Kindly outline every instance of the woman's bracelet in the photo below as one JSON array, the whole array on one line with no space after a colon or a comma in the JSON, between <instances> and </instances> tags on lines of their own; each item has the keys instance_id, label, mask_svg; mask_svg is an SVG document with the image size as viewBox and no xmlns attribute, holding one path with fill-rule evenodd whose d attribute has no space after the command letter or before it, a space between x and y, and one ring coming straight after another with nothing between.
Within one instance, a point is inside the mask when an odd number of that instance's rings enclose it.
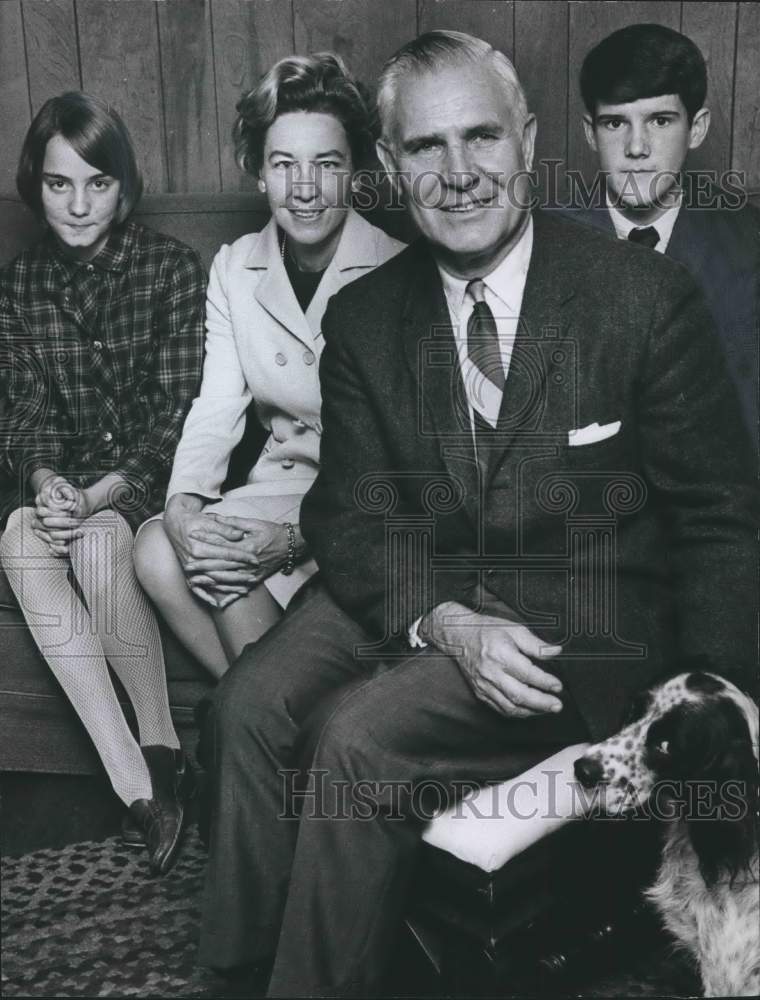
<instances>
[{"instance_id":1,"label":"woman's bracelet","mask_svg":"<svg viewBox=\"0 0 760 1000\"><path fill-rule=\"evenodd\" d=\"M283 523L288 535L288 544L287 555L285 565L281 571L283 575L289 575L293 572L296 562L296 535L294 525L288 521Z\"/></svg>"}]
</instances>

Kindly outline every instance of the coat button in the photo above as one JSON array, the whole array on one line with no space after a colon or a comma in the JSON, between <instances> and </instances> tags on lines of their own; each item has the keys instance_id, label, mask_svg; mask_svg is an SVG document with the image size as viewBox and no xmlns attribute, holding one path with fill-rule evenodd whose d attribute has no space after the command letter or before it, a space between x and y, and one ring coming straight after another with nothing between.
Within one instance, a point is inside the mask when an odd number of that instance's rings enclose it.
<instances>
[{"instance_id":1,"label":"coat button","mask_svg":"<svg viewBox=\"0 0 760 1000\"><path fill-rule=\"evenodd\" d=\"M85 268L88 273L93 273L95 268L93 264L92 263L88 263Z\"/></svg>"},{"instance_id":2,"label":"coat button","mask_svg":"<svg viewBox=\"0 0 760 1000\"><path fill-rule=\"evenodd\" d=\"M101 341L100 340L97 340L93 341L93 348L98 351L102 350L103 345Z\"/></svg>"},{"instance_id":3,"label":"coat button","mask_svg":"<svg viewBox=\"0 0 760 1000\"><path fill-rule=\"evenodd\" d=\"M281 461L281 467L284 469L289 469L294 467L295 462L292 458L286 458Z\"/></svg>"},{"instance_id":4,"label":"coat button","mask_svg":"<svg viewBox=\"0 0 760 1000\"><path fill-rule=\"evenodd\" d=\"M275 356L275 361L277 365L282 366L287 365L287 359L285 355L279 352Z\"/></svg>"},{"instance_id":5,"label":"coat button","mask_svg":"<svg viewBox=\"0 0 760 1000\"><path fill-rule=\"evenodd\" d=\"M113 440L113 434L109 431L104 431L101 436L102 440L106 443L111 443Z\"/></svg>"},{"instance_id":6,"label":"coat button","mask_svg":"<svg viewBox=\"0 0 760 1000\"><path fill-rule=\"evenodd\" d=\"M313 352L309 350L304 352L303 357L305 364L310 366L314 364L315 360L315 356Z\"/></svg>"}]
</instances>

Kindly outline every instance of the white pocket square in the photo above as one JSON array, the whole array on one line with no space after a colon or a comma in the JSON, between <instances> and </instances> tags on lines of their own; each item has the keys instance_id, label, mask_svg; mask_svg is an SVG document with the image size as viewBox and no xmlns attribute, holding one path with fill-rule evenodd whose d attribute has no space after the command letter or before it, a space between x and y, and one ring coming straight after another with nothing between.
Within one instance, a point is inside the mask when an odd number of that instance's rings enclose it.
<instances>
[{"instance_id":1,"label":"white pocket square","mask_svg":"<svg viewBox=\"0 0 760 1000\"><path fill-rule=\"evenodd\" d=\"M569 446L579 446L592 444L606 439L615 435L619 432L622 422L618 420L604 425L600 425L596 422L582 428L571 430L568 433L568 442Z\"/></svg>"}]
</instances>

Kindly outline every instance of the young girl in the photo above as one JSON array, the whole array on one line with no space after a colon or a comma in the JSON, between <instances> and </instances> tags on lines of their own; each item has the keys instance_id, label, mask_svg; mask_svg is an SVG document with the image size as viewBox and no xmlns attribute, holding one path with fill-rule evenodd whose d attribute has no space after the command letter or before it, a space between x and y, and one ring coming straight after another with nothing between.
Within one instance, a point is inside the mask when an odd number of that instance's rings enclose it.
<instances>
[{"instance_id":1,"label":"young girl","mask_svg":"<svg viewBox=\"0 0 760 1000\"><path fill-rule=\"evenodd\" d=\"M197 387L201 368L205 274L196 254L187 247L127 220L142 191L141 179L129 134L116 112L95 98L73 91L48 100L33 121L23 145L17 179L20 195L47 226L44 238L0 272L0 342L10 368L6 388L6 442L1 459L10 487L3 507L12 510L0 542L0 560L38 646L90 734L114 788L127 807L131 837L147 842L151 871L163 874L173 863L179 843L190 776L170 717L162 651L156 620L136 578L132 563L133 529L163 506L166 479L183 421ZM134 707L141 740L137 744L122 711L106 665L113 667Z\"/></svg>"}]
</instances>

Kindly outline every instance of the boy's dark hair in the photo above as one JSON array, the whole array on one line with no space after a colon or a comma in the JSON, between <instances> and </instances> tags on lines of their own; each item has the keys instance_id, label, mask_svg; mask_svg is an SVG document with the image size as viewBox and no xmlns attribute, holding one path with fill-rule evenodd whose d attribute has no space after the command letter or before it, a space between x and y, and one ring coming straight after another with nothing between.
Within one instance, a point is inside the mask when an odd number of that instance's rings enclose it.
<instances>
[{"instance_id":1,"label":"boy's dark hair","mask_svg":"<svg viewBox=\"0 0 760 1000\"><path fill-rule=\"evenodd\" d=\"M38 217L42 217L42 170L47 144L55 135L61 135L87 163L120 182L119 202L115 221L122 224L129 215L142 194L142 177L136 161L133 145L126 127L116 111L99 99L78 91L73 91L48 99L37 114L28 131L21 151L16 180L19 194Z\"/></svg>"},{"instance_id":2,"label":"boy's dark hair","mask_svg":"<svg viewBox=\"0 0 760 1000\"><path fill-rule=\"evenodd\" d=\"M690 125L696 113L704 104L707 91L707 74L704 58L695 43L681 33L659 24L643 23L623 28L606 37L586 55L581 69L580 84L582 97L589 114L594 118L598 102L617 104L668 94L677 94L685 105Z\"/></svg>"}]
</instances>

